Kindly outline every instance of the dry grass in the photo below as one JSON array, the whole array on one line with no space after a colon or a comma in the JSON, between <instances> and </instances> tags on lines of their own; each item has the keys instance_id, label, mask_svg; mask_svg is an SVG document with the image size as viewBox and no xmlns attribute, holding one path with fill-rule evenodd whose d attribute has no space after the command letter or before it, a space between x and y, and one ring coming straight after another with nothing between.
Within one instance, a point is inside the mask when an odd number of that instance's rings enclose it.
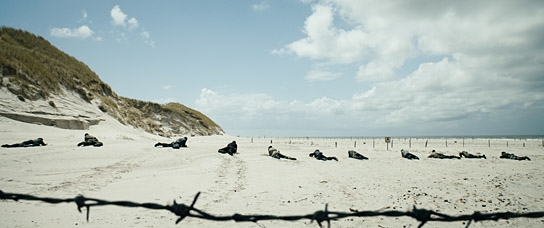
<instances>
[{"instance_id":1,"label":"dry grass","mask_svg":"<svg viewBox=\"0 0 544 228\"><path fill-rule=\"evenodd\" d=\"M5 87L22 101L43 99L47 100L52 94L61 94L63 88L76 92L84 100L89 103L96 99L100 100L99 109L117 119L122 123L140 128L152 133L163 135L195 133L205 135L222 134L223 130L214 122L206 116L181 104L173 103L165 105L122 97L114 93L110 86L104 83L88 66L56 48L42 37L21 30L5 27L1 27L0 32L0 70L3 78L1 86ZM175 125L171 133L161 126L171 126ZM49 104L53 107L57 106L53 103Z\"/></svg>"}]
</instances>

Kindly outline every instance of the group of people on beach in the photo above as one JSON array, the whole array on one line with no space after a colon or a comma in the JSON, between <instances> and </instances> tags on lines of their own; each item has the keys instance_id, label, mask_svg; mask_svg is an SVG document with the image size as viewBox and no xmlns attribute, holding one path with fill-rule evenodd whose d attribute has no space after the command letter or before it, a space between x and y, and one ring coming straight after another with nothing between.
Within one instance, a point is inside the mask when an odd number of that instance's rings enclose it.
<instances>
[{"instance_id":1,"label":"group of people on beach","mask_svg":"<svg viewBox=\"0 0 544 228\"><path fill-rule=\"evenodd\" d=\"M463 158L476 159L486 159L486 155L472 154L466 151L459 152L459 155L448 155L432 150L432 151L428 158L447 159L459 159ZM42 138L37 138L24 141L20 143L10 144L4 144L0 147L8 148L21 147L28 147L45 146L47 145ZM154 147L170 147L176 149L183 147L187 147L187 137L182 137L170 143L157 142ZM104 145L95 137L85 132L83 141L77 144L78 147L83 146L89 146L100 147ZM297 159L283 154L277 149L272 146L268 146L268 156L279 159L298 160ZM232 156L237 153L237 146L236 141L232 141L225 147L219 149L217 153L228 154ZM325 156L318 148L316 150L308 155L318 160L326 161L333 160L338 161L338 158L333 156ZM502 151L500 157L501 159L522 160L530 160L530 158L526 156L518 156L514 154ZM368 160L369 158L353 150L348 150L348 157L351 158L361 160ZM419 157L411 153L407 150L401 149L401 157L412 160L419 160Z\"/></svg>"},{"instance_id":2,"label":"group of people on beach","mask_svg":"<svg viewBox=\"0 0 544 228\"><path fill-rule=\"evenodd\" d=\"M36 139L32 139L24 141L20 143L8 144L4 144L0 147L8 148L21 147L28 147L45 146L47 145L41 137ZM84 147L89 146L100 147L105 145L94 136L89 134L85 132L83 141L77 144L78 147ZM175 149L179 149L181 147L187 147L186 143L187 141L187 137L183 137L176 140L176 141L169 143L164 143L158 142L154 147L171 147Z\"/></svg>"},{"instance_id":3,"label":"group of people on beach","mask_svg":"<svg viewBox=\"0 0 544 228\"><path fill-rule=\"evenodd\" d=\"M46 146L47 144L45 143L43 138L39 138L35 139L31 139L24 141L20 143L8 144L4 144L0 147L8 148L23 147L29 147ZM101 142L95 137L85 132L84 137L84 141L81 142L77 144L78 147L83 146L83 147L88 146L100 147L104 144Z\"/></svg>"},{"instance_id":4,"label":"group of people on beach","mask_svg":"<svg viewBox=\"0 0 544 228\"><path fill-rule=\"evenodd\" d=\"M283 154L277 149L272 146L268 146L268 154L270 157L278 159L297 160L296 158L288 156ZM230 143L225 147L219 149L217 153L228 154L232 156L236 153L237 153L237 146L236 141L233 141ZM332 160L338 161L339 160L335 157L330 157L326 156L318 149L317 148L314 152L309 154L309 157L313 157L319 160L325 161ZM349 157L351 157L357 159L369 159L364 156L354 151L350 150L348 153Z\"/></svg>"},{"instance_id":5,"label":"group of people on beach","mask_svg":"<svg viewBox=\"0 0 544 228\"><path fill-rule=\"evenodd\" d=\"M449 159L459 159L463 158L476 159L486 159L485 155L476 154L472 154L466 151L459 152L459 156L453 155L448 155L432 150L428 158ZM280 159L297 160L296 158L288 156L283 154L277 149L272 146L268 146L268 155L273 158ZM232 156L237 152L237 146L236 141L233 141L225 147L219 149L217 153L228 154ZM315 151L309 154L309 157L313 157L318 160L326 161L333 160L338 161L338 158L333 156L329 157L324 155L318 148ZM531 160L526 156L517 156L513 154L502 152L500 158L502 159L525 160ZM348 157L351 158L361 160L368 160L369 158L359 153L354 150L348 150ZM419 157L413 154L406 150L401 149L401 157L412 160L419 160Z\"/></svg>"},{"instance_id":6,"label":"group of people on beach","mask_svg":"<svg viewBox=\"0 0 544 228\"><path fill-rule=\"evenodd\" d=\"M429 158L448 159L460 159L464 157L464 158L475 159L482 159L480 158L486 159L486 155L484 153L483 155L477 154L472 154L466 151L459 152L459 156L453 155L448 155L432 150L431 154L427 157ZM510 153L507 153L503 151L501 154L500 158L502 159L523 160L530 160L530 158L526 156L518 156L514 154ZM401 150L401 156L408 159L413 160L420 160L418 159L420 158L406 150L402 149Z\"/></svg>"}]
</instances>

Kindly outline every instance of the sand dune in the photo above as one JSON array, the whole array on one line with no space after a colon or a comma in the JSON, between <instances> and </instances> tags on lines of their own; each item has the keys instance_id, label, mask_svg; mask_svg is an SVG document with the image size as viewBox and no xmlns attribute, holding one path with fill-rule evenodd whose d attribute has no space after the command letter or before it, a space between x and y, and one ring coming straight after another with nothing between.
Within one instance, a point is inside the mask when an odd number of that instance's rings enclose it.
<instances>
[{"instance_id":1,"label":"sand dune","mask_svg":"<svg viewBox=\"0 0 544 228\"><path fill-rule=\"evenodd\" d=\"M89 130L70 130L18 122L0 116L0 143L14 143L42 136L49 145L35 148L0 148L0 189L5 192L29 194L45 197L70 198L79 195L107 200L126 200L143 203L171 204L173 200L189 205L197 192L202 192L195 206L211 214L228 216L234 214L305 215L324 209L326 203L330 211L349 212L349 208L357 210L409 210L414 206L452 215L470 214L474 212L524 212L544 211L543 140L481 139L424 139L394 138L392 147L385 144L383 139L254 138L243 138L228 136L189 137L188 148L174 149L152 147L157 141L169 142L174 140L152 135L126 127L107 117L97 125L90 126ZM291 221L263 221L256 223L219 222L188 218L175 226L176 215L163 211L107 206L92 208L89 222L85 221L85 213L79 213L74 204L51 204L27 201L1 201L0 206L0 227L317 227L308 220ZM332 227L416 227L419 223L412 218L356 217L332 222ZM519 218L510 220L475 222L470 227L543 227L544 219ZM449 154L457 154L463 150L487 155L487 159L440 160L426 158L432 149ZM87 131L105 143L103 147L76 147ZM266 148L271 144L285 154L299 159L295 161L279 160L267 156ZM223 147L232 140L238 141L239 153L233 157L217 153L217 149ZM519 161L499 159L501 150L530 157L532 161ZM325 155L338 157L339 161L319 161L307 155L319 148ZM352 148L371 159L364 161L349 159L346 152ZM400 148L408 149L422 159L414 161L400 158ZM463 227L463 222L442 223L430 222L424 227Z\"/></svg>"}]
</instances>

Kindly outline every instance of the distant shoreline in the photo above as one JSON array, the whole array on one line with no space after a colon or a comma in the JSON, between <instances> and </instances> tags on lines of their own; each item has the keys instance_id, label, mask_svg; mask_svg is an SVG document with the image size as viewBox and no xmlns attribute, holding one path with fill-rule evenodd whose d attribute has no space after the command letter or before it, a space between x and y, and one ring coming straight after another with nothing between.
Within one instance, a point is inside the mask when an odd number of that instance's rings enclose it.
<instances>
[{"instance_id":1,"label":"distant shoreline","mask_svg":"<svg viewBox=\"0 0 544 228\"><path fill-rule=\"evenodd\" d=\"M544 135L463 135L454 135L450 136L325 136L263 136L238 136L236 137L251 138L257 138L296 139L358 139L382 139L386 137L390 137L392 139L501 139L524 140L544 140Z\"/></svg>"}]
</instances>

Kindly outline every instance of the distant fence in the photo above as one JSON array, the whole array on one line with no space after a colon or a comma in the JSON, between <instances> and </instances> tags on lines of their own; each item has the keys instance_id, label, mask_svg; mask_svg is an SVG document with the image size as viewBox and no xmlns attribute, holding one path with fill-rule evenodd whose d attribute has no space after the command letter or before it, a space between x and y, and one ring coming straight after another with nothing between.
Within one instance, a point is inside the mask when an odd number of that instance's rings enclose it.
<instances>
[{"instance_id":1,"label":"distant fence","mask_svg":"<svg viewBox=\"0 0 544 228\"><path fill-rule=\"evenodd\" d=\"M326 138L298 137L288 137L286 138L251 138L252 143L257 140L264 140L271 143L298 144L318 145L318 143L329 142L331 143L326 145L337 147L339 146L356 148L359 147L364 147L381 148L382 146L387 150L394 147L401 148L424 147L424 148L433 147L453 147L462 148L471 146L480 148L484 147L513 148L538 147L544 147L544 139L540 138L478 138L474 137L464 138L428 138L406 137L391 137L369 138L359 138L355 137L339 138Z\"/></svg>"},{"instance_id":2,"label":"distant fence","mask_svg":"<svg viewBox=\"0 0 544 228\"><path fill-rule=\"evenodd\" d=\"M236 213L230 216L218 216L207 213L194 207L199 196L200 192L196 194L190 206L183 204L179 204L175 202L171 205L161 205L153 203L138 203L127 201L110 201L93 198L88 198L81 195L71 198L62 199L58 198L39 197L25 194L10 193L6 193L0 190L0 199L17 201L21 200L32 201L39 201L52 204L67 203L76 203L78 211L82 213L81 208L86 208L86 218L88 222L91 207L111 205L125 207L139 207L154 210L166 210L175 214L178 218L175 223L177 224L187 217L190 217L214 221L228 221L232 220L238 222L255 222L269 220L275 220L294 221L304 219L316 222L321 227L323 222L327 222L329 228L331 225L331 221L349 217L375 217L379 216L392 217L410 217L420 222L419 227L423 227L427 222L434 221L452 222L457 221L467 221L466 227L469 227L472 221L481 221L518 218L540 218L544 217L544 212L515 213L511 212L485 213L476 212L469 214L454 216L441 213L430 210L414 208L410 211L387 210L369 211L361 211L350 209L352 212L338 212L328 211L327 203L324 210L320 210L310 214L304 215L281 216L271 215L244 215Z\"/></svg>"}]
</instances>

